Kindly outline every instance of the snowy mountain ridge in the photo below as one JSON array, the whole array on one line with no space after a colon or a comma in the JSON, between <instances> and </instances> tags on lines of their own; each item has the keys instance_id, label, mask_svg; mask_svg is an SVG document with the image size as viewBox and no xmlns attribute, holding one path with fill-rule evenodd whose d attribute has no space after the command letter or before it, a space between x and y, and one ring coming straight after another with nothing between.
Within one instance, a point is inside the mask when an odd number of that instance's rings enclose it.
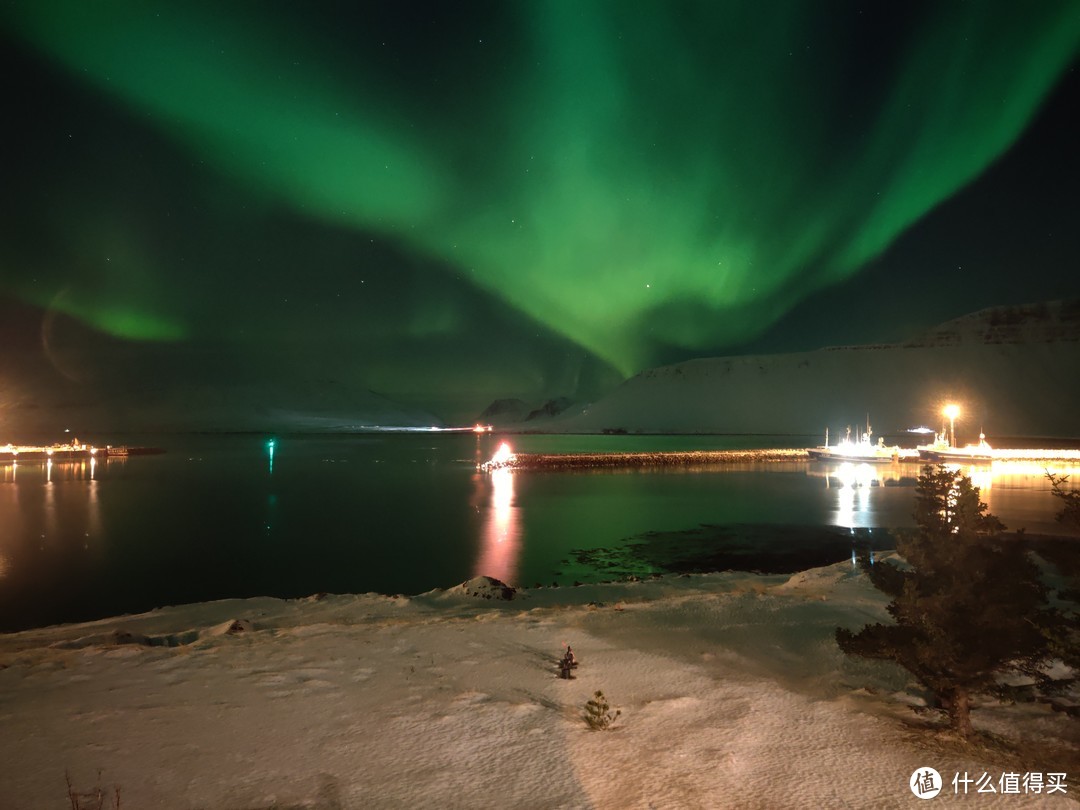
<instances>
[{"instance_id":1,"label":"snowy mountain ridge","mask_svg":"<svg viewBox=\"0 0 1080 810\"><path fill-rule=\"evenodd\" d=\"M988 436L1080 436L1080 424L1070 408L1080 393L1080 302L1051 303L988 309L945 323L906 343L835 347L796 353L705 358L642 371L602 399L550 423L549 430L571 432L598 432L608 428L647 433L748 433L821 434L827 428L862 423L869 413L879 435L902 431L916 425L940 426L942 403L955 400L963 411L957 424L958 438L966 440L985 430Z\"/></svg>"},{"instance_id":2,"label":"snowy mountain ridge","mask_svg":"<svg viewBox=\"0 0 1080 810\"><path fill-rule=\"evenodd\" d=\"M921 336L901 345L907 347L958 345L962 343L1007 344L1080 342L1080 301L1058 302L987 308L958 318L929 330Z\"/></svg>"}]
</instances>

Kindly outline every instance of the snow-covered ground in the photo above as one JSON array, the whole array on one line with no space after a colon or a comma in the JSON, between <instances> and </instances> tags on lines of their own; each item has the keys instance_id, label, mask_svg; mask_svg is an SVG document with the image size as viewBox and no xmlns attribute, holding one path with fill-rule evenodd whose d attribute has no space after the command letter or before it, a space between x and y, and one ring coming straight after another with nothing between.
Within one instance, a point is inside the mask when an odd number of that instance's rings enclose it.
<instances>
[{"instance_id":1,"label":"snow-covered ground","mask_svg":"<svg viewBox=\"0 0 1080 810\"><path fill-rule=\"evenodd\" d=\"M521 591L509 603L470 595L461 587L409 598L365 595L302 600L249 599L168 608L141 615L0 636L0 807L11 810L69 807L65 771L78 791L101 787L119 786L122 808L522 808L876 808L922 806L907 785L915 769L935 768L947 784L934 802L975 808L1080 807L1080 723L1043 705L983 706L974 713L976 727L999 736L969 746L925 726L909 707L922 699L904 674L887 665L843 657L832 640L836 624L854 627L884 616L883 600L847 562L786 577L727 573L628 583ZM1068 772L1068 793L977 794L975 781L986 773L1000 791L1004 774ZM583 706L598 689L622 712L612 731L591 731L582 718ZM568 642L580 661L574 680L559 679L556 663ZM953 796L953 775L972 778L968 795Z\"/></svg>"}]
</instances>

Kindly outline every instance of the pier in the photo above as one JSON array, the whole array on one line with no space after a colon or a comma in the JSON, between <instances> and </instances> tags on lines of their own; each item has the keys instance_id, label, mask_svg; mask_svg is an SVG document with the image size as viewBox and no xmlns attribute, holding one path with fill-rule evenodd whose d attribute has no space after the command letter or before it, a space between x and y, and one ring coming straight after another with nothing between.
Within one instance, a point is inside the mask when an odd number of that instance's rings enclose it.
<instances>
[{"instance_id":1,"label":"pier","mask_svg":"<svg viewBox=\"0 0 1080 810\"><path fill-rule=\"evenodd\" d=\"M130 456L162 454L166 450L156 447L105 446L101 447L77 444L42 446L8 444L0 447L0 463L14 463L26 461L73 461L94 459L99 460L106 460L110 458L126 458Z\"/></svg>"}]
</instances>

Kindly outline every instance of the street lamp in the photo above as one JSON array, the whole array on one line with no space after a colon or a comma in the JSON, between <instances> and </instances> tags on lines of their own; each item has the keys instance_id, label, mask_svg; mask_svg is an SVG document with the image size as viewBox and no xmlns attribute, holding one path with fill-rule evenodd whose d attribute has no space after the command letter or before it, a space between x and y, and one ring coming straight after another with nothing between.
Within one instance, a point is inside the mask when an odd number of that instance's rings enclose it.
<instances>
[{"instance_id":1,"label":"street lamp","mask_svg":"<svg viewBox=\"0 0 1080 810\"><path fill-rule=\"evenodd\" d=\"M958 405L950 403L944 407L943 412L946 417L950 420L950 434L949 443L950 447L955 447L955 418L959 415L960 409Z\"/></svg>"}]
</instances>

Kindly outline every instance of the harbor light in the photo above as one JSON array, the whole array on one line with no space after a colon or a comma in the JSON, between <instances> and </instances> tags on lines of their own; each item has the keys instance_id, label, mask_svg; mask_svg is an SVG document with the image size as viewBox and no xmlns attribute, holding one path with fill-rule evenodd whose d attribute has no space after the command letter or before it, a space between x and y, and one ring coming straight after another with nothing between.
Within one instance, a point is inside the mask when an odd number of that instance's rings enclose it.
<instances>
[{"instance_id":1,"label":"harbor light","mask_svg":"<svg viewBox=\"0 0 1080 810\"><path fill-rule=\"evenodd\" d=\"M950 420L950 428L949 447L955 447L955 420L960 412L959 406L953 403L950 403L945 406L943 410L944 415Z\"/></svg>"},{"instance_id":2,"label":"harbor light","mask_svg":"<svg viewBox=\"0 0 1080 810\"><path fill-rule=\"evenodd\" d=\"M514 466L517 459L510 446L507 442L502 442L490 460L481 464L477 465L477 469L484 472L491 472Z\"/></svg>"}]
</instances>

